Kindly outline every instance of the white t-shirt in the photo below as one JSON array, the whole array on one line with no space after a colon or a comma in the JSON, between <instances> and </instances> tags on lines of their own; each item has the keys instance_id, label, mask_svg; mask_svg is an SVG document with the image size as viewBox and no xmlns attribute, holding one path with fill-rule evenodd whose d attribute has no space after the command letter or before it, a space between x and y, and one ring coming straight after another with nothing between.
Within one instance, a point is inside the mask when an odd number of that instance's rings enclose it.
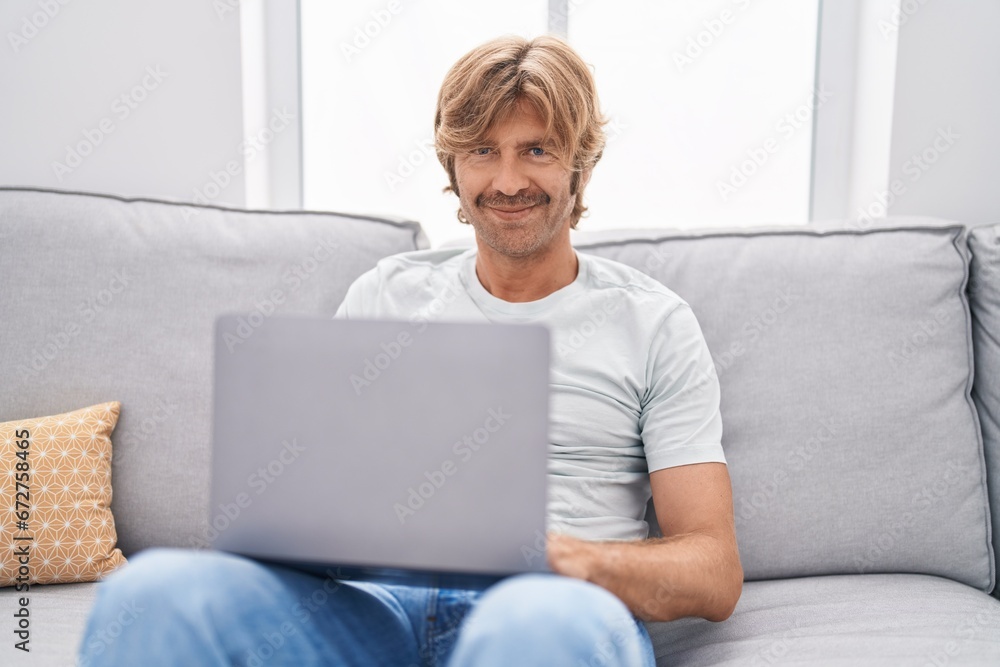
<instances>
[{"instance_id":1,"label":"white t-shirt","mask_svg":"<svg viewBox=\"0 0 1000 667\"><path fill-rule=\"evenodd\" d=\"M580 270L572 283L535 302L511 303L493 296L482 286L475 272L476 247L419 250L386 257L352 284L335 317L427 321L434 320L546 324L551 332L549 493L547 529L590 540L630 540L646 538L649 530L643 516L650 493L648 473L664 468L704 462L726 462L721 445L722 424L719 409L719 387L714 365L702 333L689 305L659 282L624 264L577 251Z\"/></svg>"}]
</instances>

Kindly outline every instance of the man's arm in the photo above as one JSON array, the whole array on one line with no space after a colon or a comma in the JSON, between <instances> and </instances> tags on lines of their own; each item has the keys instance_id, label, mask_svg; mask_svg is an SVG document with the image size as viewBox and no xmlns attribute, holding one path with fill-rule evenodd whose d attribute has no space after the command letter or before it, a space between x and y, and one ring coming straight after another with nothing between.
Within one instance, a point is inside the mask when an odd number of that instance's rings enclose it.
<instances>
[{"instance_id":1,"label":"man's arm","mask_svg":"<svg viewBox=\"0 0 1000 667\"><path fill-rule=\"evenodd\" d=\"M741 594L743 575L736 543L731 484L726 465L721 463L701 463L658 470L650 474L652 496L663 538L631 542L588 542L557 534L549 534L547 549L549 566L557 573L584 579L607 589L619 597L637 617L651 621L665 621L687 616L696 616L720 622L730 616Z\"/></svg>"}]
</instances>

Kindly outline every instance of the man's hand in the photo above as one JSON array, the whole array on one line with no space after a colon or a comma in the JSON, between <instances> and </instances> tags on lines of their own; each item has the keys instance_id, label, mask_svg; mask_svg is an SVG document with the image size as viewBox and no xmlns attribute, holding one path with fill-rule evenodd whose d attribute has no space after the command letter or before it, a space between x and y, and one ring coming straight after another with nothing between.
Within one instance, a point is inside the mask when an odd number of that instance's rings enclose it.
<instances>
[{"instance_id":1,"label":"man's hand","mask_svg":"<svg viewBox=\"0 0 1000 667\"><path fill-rule=\"evenodd\" d=\"M584 541L563 534L548 532L546 550L548 565L554 572L567 576L590 581L594 562L600 555L601 543Z\"/></svg>"},{"instance_id":2,"label":"man's hand","mask_svg":"<svg viewBox=\"0 0 1000 667\"><path fill-rule=\"evenodd\" d=\"M722 621L731 614L741 593L743 574L736 545L729 475L725 464L705 463L660 470L651 475L653 498L663 538L634 541L587 542L563 534L549 533L547 537L547 558L550 568L557 573L589 581L605 588L619 597L634 614L645 620L665 621L687 616L696 616L715 621Z\"/></svg>"}]
</instances>

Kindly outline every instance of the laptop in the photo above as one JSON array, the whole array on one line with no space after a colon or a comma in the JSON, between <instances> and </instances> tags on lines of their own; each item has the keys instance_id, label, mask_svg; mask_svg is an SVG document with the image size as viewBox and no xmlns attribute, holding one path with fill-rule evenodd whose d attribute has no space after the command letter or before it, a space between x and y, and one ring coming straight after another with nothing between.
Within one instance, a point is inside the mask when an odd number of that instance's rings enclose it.
<instances>
[{"instance_id":1,"label":"laptop","mask_svg":"<svg viewBox=\"0 0 1000 667\"><path fill-rule=\"evenodd\" d=\"M542 325L337 319L276 316L252 323L245 316L223 315L216 320L210 522L214 548L309 570L380 581L456 587L483 587L509 575L547 570L544 549L549 408L550 331Z\"/></svg>"}]
</instances>

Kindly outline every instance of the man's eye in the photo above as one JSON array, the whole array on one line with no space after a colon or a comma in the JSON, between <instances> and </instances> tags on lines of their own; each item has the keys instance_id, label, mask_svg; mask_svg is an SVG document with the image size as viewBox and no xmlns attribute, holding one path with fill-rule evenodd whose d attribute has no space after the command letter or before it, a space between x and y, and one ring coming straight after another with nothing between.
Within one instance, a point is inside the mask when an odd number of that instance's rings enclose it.
<instances>
[{"instance_id":1,"label":"man's eye","mask_svg":"<svg viewBox=\"0 0 1000 667\"><path fill-rule=\"evenodd\" d=\"M539 147L532 147L530 150L531 155L536 156L542 156L546 154L546 152L543 148Z\"/></svg>"},{"instance_id":2,"label":"man's eye","mask_svg":"<svg viewBox=\"0 0 1000 667\"><path fill-rule=\"evenodd\" d=\"M488 147L481 147L473 150L472 153L475 155L488 155L492 149Z\"/></svg>"}]
</instances>

